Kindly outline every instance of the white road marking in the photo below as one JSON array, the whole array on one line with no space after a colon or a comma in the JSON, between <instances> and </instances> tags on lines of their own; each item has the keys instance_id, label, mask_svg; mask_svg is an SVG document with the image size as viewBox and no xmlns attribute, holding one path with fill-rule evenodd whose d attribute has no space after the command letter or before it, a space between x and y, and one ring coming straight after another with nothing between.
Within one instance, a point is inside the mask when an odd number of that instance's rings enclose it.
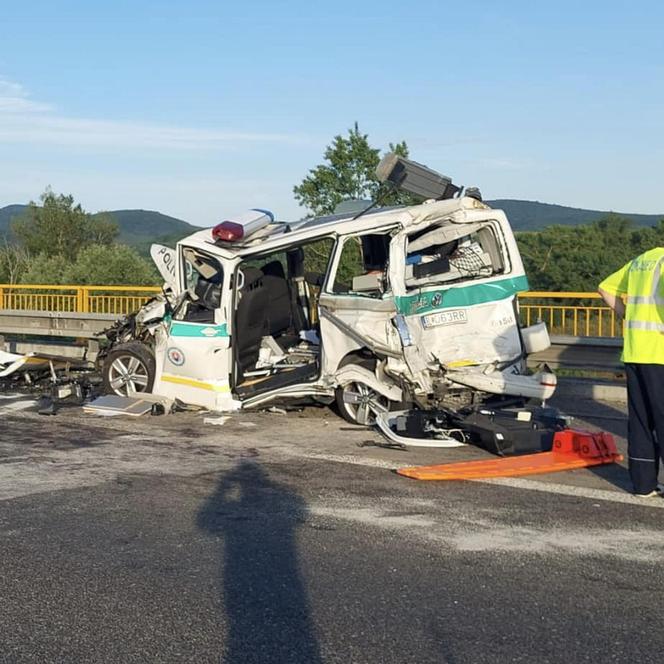
<instances>
[{"instance_id":1,"label":"white road marking","mask_svg":"<svg viewBox=\"0 0 664 664\"><path fill-rule=\"evenodd\" d=\"M405 466L403 463L394 462L375 459L368 457L359 457L352 455L340 455L321 453L305 452L301 453L295 452L291 455L303 458L349 464L383 469L394 470Z\"/></svg>"},{"instance_id":2,"label":"white road marking","mask_svg":"<svg viewBox=\"0 0 664 664\"><path fill-rule=\"evenodd\" d=\"M404 497L380 499L378 505L366 506L362 499L351 496L342 499L326 498L325 502L308 503L307 511L310 516L323 519L328 518L346 521L367 527L407 532L409 538L415 537L435 544L439 551L451 549L461 552L494 552L525 553L549 556L559 552L576 555L602 555L643 562L659 561L664 543L664 534L661 529L641 527L637 530L611 527L567 528L546 523L527 526L511 522L505 523L505 512L499 509L491 517L485 513L444 512L440 510L440 499L415 500Z\"/></svg>"},{"instance_id":3,"label":"white road marking","mask_svg":"<svg viewBox=\"0 0 664 664\"><path fill-rule=\"evenodd\" d=\"M35 397L21 394L8 394L4 395L0 395L0 416L4 413L10 413L29 409L36 406L36 402Z\"/></svg>"},{"instance_id":4,"label":"white road marking","mask_svg":"<svg viewBox=\"0 0 664 664\"><path fill-rule=\"evenodd\" d=\"M664 498L656 497L646 499L618 490L604 490L550 482L545 482L529 479L514 477L512 478L496 478L470 481L480 483L575 497L648 507L664 508ZM357 457L350 455L340 455L311 453L299 455L307 458L383 469L394 470L404 467L403 463L392 462L364 457Z\"/></svg>"},{"instance_id":5,"label":"white road marking","mask_svg":"<svg viewBox=\"0 0 664 664\"><path fill-rule=\"evenodd\" d=\"M664 497L655 497L646 499L637 497L629 493L619 490L604 490L550 482L544 482L516 477L512 478L499 478L474 481L501 486L552 493L569 496L587 498L591 500L599 500L649 507L664 508Z\"/></svg>"}]
</instances>

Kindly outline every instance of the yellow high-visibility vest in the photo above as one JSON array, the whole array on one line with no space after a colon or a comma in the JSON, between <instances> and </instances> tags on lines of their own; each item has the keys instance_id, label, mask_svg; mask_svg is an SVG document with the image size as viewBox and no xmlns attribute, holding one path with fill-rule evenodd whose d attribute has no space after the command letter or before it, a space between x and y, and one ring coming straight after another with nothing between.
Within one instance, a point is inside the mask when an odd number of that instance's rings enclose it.
<instances>
[{"instance_id":1,"label":"yellow high-visibility vest","mask_svg":"<svg viewBox=\"0 0 664 664\"><path fill-rule=\"evenodd\" d=\"M602 290L617 296L627 296L624 330L624 345L623 358L624 362L644 364L664 364L664 279L662 275L664 268L664 247L658 247L642 254L605 279L599 286Z\"/></svg>"}]
</instances>

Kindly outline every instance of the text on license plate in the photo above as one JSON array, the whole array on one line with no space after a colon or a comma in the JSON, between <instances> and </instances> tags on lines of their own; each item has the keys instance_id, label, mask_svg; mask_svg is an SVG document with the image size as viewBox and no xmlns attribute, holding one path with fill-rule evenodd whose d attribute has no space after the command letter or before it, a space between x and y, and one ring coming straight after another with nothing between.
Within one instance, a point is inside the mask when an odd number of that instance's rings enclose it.
<instances>
[{"instance_id":1,"label":"text on license plate","mask_svg":"<svg viewBox=\"0 0 664 664\"><path fill-rule=\"evenodd\" d=\"M424 328L430 328L435 326L459 324L464 324L468 322L466 310L461 309L457 309L455 310L448 310L434 313L422 316L421 320Z\"/></svg>"}]
</instances>

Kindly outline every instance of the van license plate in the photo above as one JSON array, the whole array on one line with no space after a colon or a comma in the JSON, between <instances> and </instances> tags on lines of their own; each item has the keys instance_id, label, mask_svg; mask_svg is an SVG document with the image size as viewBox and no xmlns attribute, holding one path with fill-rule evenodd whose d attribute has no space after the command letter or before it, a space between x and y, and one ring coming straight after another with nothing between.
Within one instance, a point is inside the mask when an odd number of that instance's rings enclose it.
<instances>
[{"instance_id":1,"label":"van license plate","mask_svg":"<svg viewBox=\"0 0 664 664\"><path fill-rule=\"evenodd\" d=\"M467 317L467 311L460 309L455 310L449 310L426 315L422 316L421 320L424 328L429 328L437 326L445 325L464 324L468 322Z\"/></svg>"}]
</instances>

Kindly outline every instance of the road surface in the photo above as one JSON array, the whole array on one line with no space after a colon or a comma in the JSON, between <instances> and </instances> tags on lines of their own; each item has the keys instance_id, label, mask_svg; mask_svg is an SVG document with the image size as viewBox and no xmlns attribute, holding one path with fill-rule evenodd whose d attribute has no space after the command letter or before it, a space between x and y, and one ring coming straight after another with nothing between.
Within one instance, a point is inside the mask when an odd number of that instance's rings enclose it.
<instances>
[{"instance_id":1,"label":"road surface","mask_svg":"<svg viewBox=\"0 0 664 664\"><path fill-rule=\"evenodd\" d=\"M0 560L0 662L343 662L371 663L432 662L660 662L664 639L658 607L663 590L664 499L640 500L629 495L625 468L618 466L524 479L443 483L410 481L391 472L401 465L484 457L484 452L471 448L406 452L386 447L377 433L348 426L328 410L233 415L222 425L204 424L202 415L189 413L166 417L98 418L70 408L51 418L22 409L22 401L0 401ZM625 419L619 406L577 401L559 406L621 436Z\"/></svg>"}]
</instances>

